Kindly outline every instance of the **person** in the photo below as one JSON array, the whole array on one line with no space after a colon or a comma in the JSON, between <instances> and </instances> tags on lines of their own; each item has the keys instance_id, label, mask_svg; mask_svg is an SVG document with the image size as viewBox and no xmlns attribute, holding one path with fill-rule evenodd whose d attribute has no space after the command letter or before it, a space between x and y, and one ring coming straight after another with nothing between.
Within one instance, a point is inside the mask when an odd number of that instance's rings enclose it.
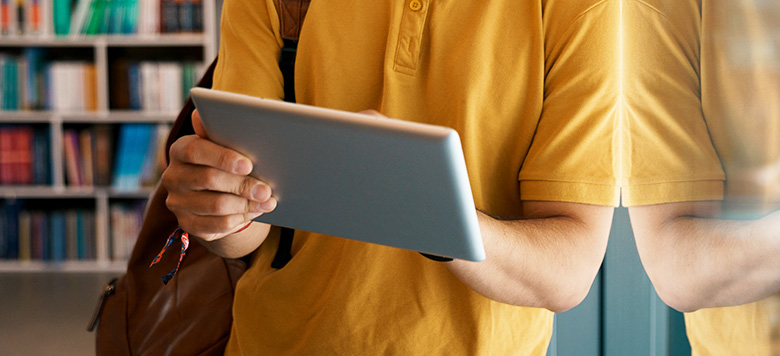
<instances>
[{"instance_id":1,"label":"person","mask_svg":"<svg viewBox=\"0 0 780 356\"><path fill-rule=\"evenodd\" d=\"M192 121L199 135L181 137L170 149L171 161L162 178L169 193L166 205L175 213L182 228L221 256L240 257L253 252L250 267L238 283L234 304L234 322L226 354L344 354L391 354L544 355L552 333L553 313L574 307L586 296L604 257L614 207L620 200L615 170L618 149L616 139L618 1L510 0L484 2L415 0L393 1L316 0L311 3L301 32L295 71L296 100L300 103L349 111L375 110L388 117L453 127L460 134L487 257L484 262L436 262L414 252L296 230L289 264L278 270L270 266L279 242L279 228L248 221L274 209L277 203L269 186L247 176L253 166L247 158L209 141L195 114ZM214 75L214 89L282 100L284 83L277 65L281 46L277 1L225 0L223 9L219 62Z\"/></svg>"},{"instance_id":2,"label":"person","mask_svg":"<svg viewBox=\"0 0 780 356\"><path fill-rule=\"evenodd\" d=\"M625 77L631 78L624 90L631 146L624 148L632 162L622 200L627 204L641 260L659 296L673 308L685 312L686 329L694 355L770 355L779 352L773 344L778 331L776 294L780 291L780 194L780 67L777 38L780 4L771 1L650 0L624 2Z\"/></svg>"}]
</instances>

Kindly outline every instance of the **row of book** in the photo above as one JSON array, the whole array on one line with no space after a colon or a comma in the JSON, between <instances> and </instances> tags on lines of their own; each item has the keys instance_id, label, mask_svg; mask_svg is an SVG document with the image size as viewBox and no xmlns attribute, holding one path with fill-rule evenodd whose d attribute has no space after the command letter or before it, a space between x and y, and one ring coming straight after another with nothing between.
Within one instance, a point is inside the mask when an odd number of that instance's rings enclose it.
<instances>
[{"instance_id":1,"label":"row of book","mask_svg":"<svg viewBox=\"0 0 780 356\"><path fill-rule=\"evenodd\" d=\"M196 85L200 76L205 69L202 62L166 62L117 60L111 65L109 82L110 98L110 108L115 109L141 110L155 112L178 112L189 94L189 89Z\"/></svg>"},{"instance_id":2,"label":"row of book","mask_svg":"<svg viewBox=\"0 0 780 356\"><path fill-rule=\"evenodd\" d=\"M124 34L190 33L203 31L203 0L0 0L0 29L3 36L36 35L40 36L63 35L75 36L105 34Z\"/></svg>"},{"instance_id":3,"label":"row of book","mask_svg":"<svg viewBox=\"0 0 780 356\"><path fill-rule=\"evenodd\" d=\"M25 48L20 56L14 56L7 54L0 54L0 93L2 105L0 109L4 111L27 110L52 110L84 112L97 110L97 90L96 67L94 63L83 61L43 61L44 51L39 48Z\"/></svg>"},{"instance_id":4,"label":"row of book","mask_svg":"<svg viewBox=\"0 0 780 356\"><path fill-rule=\"evenodd\" d=\"M142 223L143 215L145 208L145 200L125 203L117 203L111 204L109 211L110 216L111 236L109 243L110 253L111 258L116 261L124 261L129 259L133 247L137 239Z\"/></svg>"},{"instance_id":5,"label":"row of book","mask_svg":"<svg viewBox=\"0 0 780 356\"><path fill-rule=\"evenodd\" d=\"M49 61L44 48L31 47L23 49L22 53L16 56L0 52L0 110L5 111L32 110L56 110L70 112L97 111L98 104L96 64L86 61ZM187 61L183 62L161 61L132 61L122 59L112 62L109 71L110 109L125 109L158 112L175 112L180 109L188 95L191 87L195 86L205 68L202 62Z\"/></svg>"},{"instance_id":6,"label":"row of book","mask_svg":"<svg viewBox=\"0 0 780 356\"><path fill-rule=\"evenodd\" d=\"M0 259L26 261L34 260L39 261L95 260L97 256L96 218L94 210L81 208L75 209L42 209L38 207L27 207L24 200L0 200ZM108 242L108 257L115 261L124 261L128 259L141 227L146 200L110 203L110 234Z\"/></svg>"},{"instance_id":7,"label":"row of book","mask_svg":"<svg viewBox=\"0 0 780 356\"><path fill-rule=\"evenodd\" d=\"M112 187L117 190L124 191L135 191L142 187L155 185L166 165L165 158L165 145L170 126L166 124L142 124L123 124L120 129L118 143L114 157Z\"/></svg>"},{"instance_id":8,"label":"row of book","mask_svg":"<svg viewBox=\"0 0 780 356\"><path fill-rule=\"evenodd\" d=\"M170 124L128 123L119 125L101 124L86 126L67 127L63 129L63 144L62 151L64 180L68 186L80 187L109 186L122 191L137 191L141 188L155 186L166 165L165 158L165 142L170 128ZM52 183L49 130L45 125L36 126L35 125L0 125L0 185L48 185Z\"/></svg>"},{"instance_id":9,"label":"row of book","mask_svg":"<svg viewBox=\"0 0 780 356\"><path fill-rule=\"evenodd\" d=\"M34 260L45 261L92 260L96 259L95 218L94 211L86 209L53 209L27 208L22 200L9 200L0 204L0 259L11 259L23 261Z\"/></svg>"},{"instance_id":10,"label":"row of book","mask_svg":"<svg viewBox=\"0 0 780 356\"><path fill-rule=\"evenodd\" d=\"M51 183L49 152L49 131L47 126L14 125L0 125L0 185L46 185Z\"/></svg>"}]
</instances>

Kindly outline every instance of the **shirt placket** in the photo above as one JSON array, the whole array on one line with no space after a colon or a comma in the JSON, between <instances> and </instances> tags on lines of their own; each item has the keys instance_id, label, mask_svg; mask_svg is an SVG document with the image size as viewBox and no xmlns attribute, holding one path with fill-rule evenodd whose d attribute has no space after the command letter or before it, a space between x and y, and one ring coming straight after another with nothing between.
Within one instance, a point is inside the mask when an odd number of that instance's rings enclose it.
<instances>
[{"instance_id":1,"label":"shirt placket","mask_svg":"<svg viewBox=\"0 0 780 356\"><path fill-rule=\"evenodd\" d=\"M395 71L409 75L414 75L418 65L423 33L430 4L430 0L406 0L400 26L393 68Z\"/></svg>"}]
</instances>

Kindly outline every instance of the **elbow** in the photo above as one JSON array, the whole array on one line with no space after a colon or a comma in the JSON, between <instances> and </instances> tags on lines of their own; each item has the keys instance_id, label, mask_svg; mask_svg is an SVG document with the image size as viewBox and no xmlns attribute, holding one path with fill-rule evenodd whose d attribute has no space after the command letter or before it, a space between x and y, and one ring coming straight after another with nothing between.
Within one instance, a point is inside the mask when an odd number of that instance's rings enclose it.
<instances>
[{"instance_id":1,"label":"elbow","mask_svg":"<svg viewBox=\"0 0 780 356\"><path fill-rule=\"evenodd\" d=\"M671 308L683 313L689 313L708 307L709 300L706 296L710 295L711 291L710 292L703 290L701 285L697 285L679 275L676 278L668 275L662 278L653 278L658 276L648 273L652 285L655 292L662 301Z\"/></svg>"},{"instance_id":2,"label":"elbow","mask_svg":"<svg viewBox=\"0 0 780 356\"><path fill-rule=\"evenodd\" d=\"M701 296L709 295L703 291L697 292L695 286L679 280L667 279L654 280L651 278L652 284L657 295L667 306L680 312L687 313L692 312L707 307L707 299Z\"/></svg>"},{"instance_id":3,"label":"elbow","mask_svg":"<svg viewBox=\"0 0 780 356\"><path fill-rule=\"evenodd\" d=\"M572 309L580 304L587 296L589 294L592 283L592 280L591 283L582 283L578 286L567 285L558 287L555 291L551 291L547 297L544 307L549 310L556 313L561 313Z\"/></svg>"}]
</instances>

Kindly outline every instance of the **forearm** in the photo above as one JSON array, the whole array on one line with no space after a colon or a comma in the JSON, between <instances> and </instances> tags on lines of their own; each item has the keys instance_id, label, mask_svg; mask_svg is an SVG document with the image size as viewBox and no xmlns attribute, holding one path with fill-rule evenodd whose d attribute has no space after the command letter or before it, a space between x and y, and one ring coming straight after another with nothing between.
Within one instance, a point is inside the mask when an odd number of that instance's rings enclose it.
<instances>
[{"instance_id":1,"label":"forearm","mask_svg":"<svg viewBox=\"0 0 780 356\"><path fill-rule=\"evenodd\" d=\"M550 204L579 205L588 211L587 218L568 214L555 216L543 213L520 220L499 220L482 213L479 214L480 226L486 251L486 261L474 262L459 260L448 263L451 271L474 290L492 299L510 304L545 308L558 312L573 308L586 296L602 262L606 248L613 208L564 203L539 203Z\"/></svg>"},{"instance_id":2,"label":"forearm","mask_svg":"<svg viewBox=\"0 0 780 356\"><path fill-rule=\"evenodd\" d=\"M666 303L676 309L686 312L704 308L739 305L759 300L780 291L780 213L775 213L756 220L728 220L681 215L657 224L656 230L646 225L647 221L641 218L642 211L632 207L632 219L637 240L637 246L643 263L658 293Z\"/></svg>"},{"instance_id":3,"label":"forearm","mask_svg":"<svg viewBox=\"0 0 780 356\"><path fill-rule=\"evenodd\" d=\"M245 229L241 231L216 240L208 241L195 236L201 244L213 253L219 256L227 258L240 258L252 252L260 246L266 239L270 231L271 225L254 222Z\"/></svg>"}]
</instances>

